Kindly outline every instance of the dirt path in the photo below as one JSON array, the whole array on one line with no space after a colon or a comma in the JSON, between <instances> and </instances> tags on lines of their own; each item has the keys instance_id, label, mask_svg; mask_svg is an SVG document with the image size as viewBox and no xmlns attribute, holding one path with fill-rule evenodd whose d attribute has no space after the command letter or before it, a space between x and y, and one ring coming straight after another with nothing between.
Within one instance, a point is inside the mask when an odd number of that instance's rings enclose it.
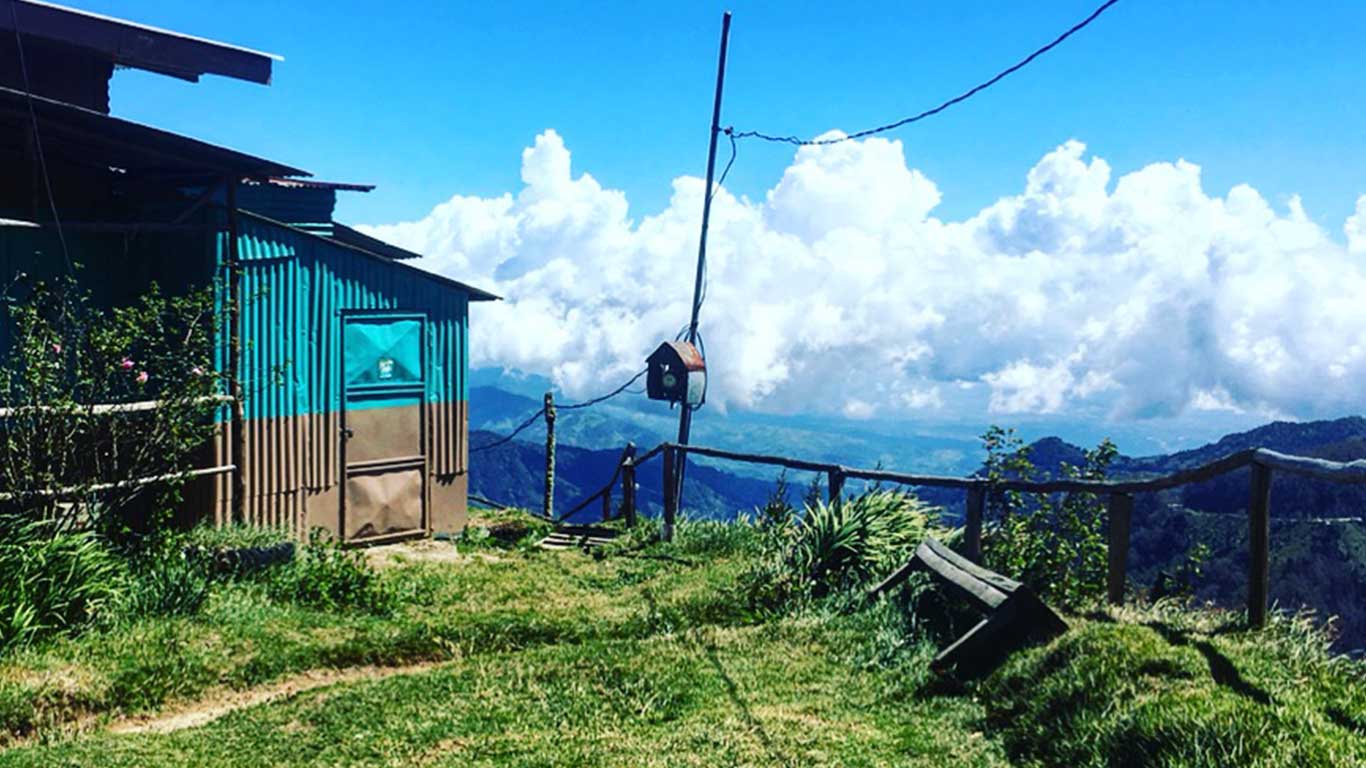
<instances>
[{"instance_id":1,"label":"dirt path","mask_svg":"<svg viewBox=\"0 0 1366 768\"><path fill-rule=\"evenodd\" d=\"M331 685L381 679L427 671L451 662L437 661L391 667L365 666L342 669L315 670L302 673L268 685L241 691L223 690L156 714L130 717L113 721L107 730L115 734L169 733L210 723L237 710L286 699L301 693Z\"/></svg>"}]
</instances>

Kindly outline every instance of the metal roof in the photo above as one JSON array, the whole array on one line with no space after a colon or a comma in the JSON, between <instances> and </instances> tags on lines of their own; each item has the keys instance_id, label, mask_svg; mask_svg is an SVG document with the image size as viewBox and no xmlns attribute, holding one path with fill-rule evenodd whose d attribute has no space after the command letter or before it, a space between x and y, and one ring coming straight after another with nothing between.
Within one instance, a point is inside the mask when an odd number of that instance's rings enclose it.
<instances>
[{"instance_id":1,"label":"metal roof","mask_svg":"<svg viewBox=\"0 0 1366 768\"><path fill-rule=\"evenodd\" d=\"M370 251L395 260L403 260L420 258L421 254L406 250L360 232L339 222L332 221L333 230L332 239Z\"/></svg>"},{"instance_id":2,"label":"metal roof","mask_svg":"<svg viewBox=\"0 0 1366 768\"><path fill-rule=\"evenodd\" d=\"M45 38L86 50L117 65L151 71L195 82L204 74L214 74L262 84L270 83L273 62L284 60L280 56L170 31L125 20L36 0L0 0L0 29L14 30L16 17L20 31L26 35Z\"/></svg>"},{"instance_id":3,"label":"metal roof","mask_svg":"<svg viewBox=\"0 0 1366 768\"><path fill-rule=\"evenodd\" d=\"M96 111L0 86L0 142L5 135L23 136L29 121L29 98L38 121L45 153L93 166L119 169L132 173L164 173L213 176L265 177L310 176L308 172L268 160ZM17 130L3 130L4 122L12 123Z\"/></svg>"},{"instance_id":4,"label":"metal roof","mask_svg":"<svg viewBox=\"0 0 1366 768\"><path fill-rule=\"evenodd\" d=\"M240 215L245 218L252 219L281 227L309 238L315 238L389 264L395 269L407 272L416 278L429 280L467 293L470 301L500 301L501 297L457 280L398 261L361 246L345 242L290 225L250 211L239 209Z\"/></svg>"},{"instance_id":5,"label":"metal roof","mask_svg":"<svg viewBox=\"0 0 1366 768\"><path fill-rule=\"evenodd\" d=\"M375 190L375 185L367 184L332 182L309 179L271 177L264 180L264 183L282 188L369 192ZM249 179L247 183L253 183Z\"/></svg>"}]
</instances>

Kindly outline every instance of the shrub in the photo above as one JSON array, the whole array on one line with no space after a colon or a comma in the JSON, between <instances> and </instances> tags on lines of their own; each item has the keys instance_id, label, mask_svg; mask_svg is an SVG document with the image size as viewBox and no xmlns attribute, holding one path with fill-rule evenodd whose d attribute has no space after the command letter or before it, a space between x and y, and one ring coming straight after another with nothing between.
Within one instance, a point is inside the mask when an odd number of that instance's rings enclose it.
<instances>
[{"instance_id":1,"label":"shrub","mask_svg":"<svg viewBox=\"0 0 1366 768\"><path fill-rule=\"evenodd\" d=\"M263 575L271 599L322 609L356 609L382 615L391 612L395 606L394 594L388 589L361 552L344 548L340 542L322 529L318 528L310 532L307 544L292 562L267 570Z\"/></svg>"},{"instance_id":2,"label":"shrub","mask_svg":"<svg viewBox=\"0 0 1366 768\"><path fill-rule=\"evenodd\" d=\"M982 542L987 566L1028 584L1045 599L1071 609L1079 609L1095 602L1104 594L1107 574L1106 511L1104 501L1092 493L1038 494L992 491L990 516L994 518ZM982 437L987 453L985 468L988 481L994 485L1006 479L1034 479L1038 473L1020 439L1011 431L993 427ZM1061 465L1061 476L1073 479L1104 480L1109 466L1118 453L1114 443L1104 439L1095 449L1085 451L1081 466Z\"/></svg>"},{"instance_id":3,"label":"shrub","mask_svg":"<svg viewBox=\"0 0 1366 768\"><path fill-rule=\"evenodd\" d=\"M220 385L211 365L214 296L208 289L173 298L164 295L154 286L133 304L107 311L97 308L75 279L31 283L21 278L7 288L13 341L0 368L0 402L11 409L0 432L0 484L9 495L5 511L30 518L79 518L82 524L118 541L160 527L178 496L180 483L175 480L145 484L128 483L131 479L177 475L191 467L196 452L213 433L214 396ZM157 408L100 412L91 406L157 400Z\"/></svg>"}]
</instances>

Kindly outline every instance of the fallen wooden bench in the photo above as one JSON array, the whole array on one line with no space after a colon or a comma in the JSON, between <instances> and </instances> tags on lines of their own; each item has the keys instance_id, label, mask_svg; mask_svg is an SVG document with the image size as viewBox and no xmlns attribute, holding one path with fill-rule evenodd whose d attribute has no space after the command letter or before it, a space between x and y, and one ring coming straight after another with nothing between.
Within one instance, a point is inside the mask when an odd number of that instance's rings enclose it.
<instances>
[{"instance_id":1,"label":"fallen wooden bench","mask_svg":"<svg viewBox=\"0 0 1366 768\"><path fill-rule=\"evenodd\" d=\"M973 563L933 538L926 538L917 549L912 558L869 592L869 599L876 599L903 583L912 572L921 571L986 614L986 618L937 655L930 667L937 671L954 669L968 677L995 667L1010 651L1028 643L1045 641L1066 632L1067 624L1027 586Z\"/></svg>"}]
</instances>

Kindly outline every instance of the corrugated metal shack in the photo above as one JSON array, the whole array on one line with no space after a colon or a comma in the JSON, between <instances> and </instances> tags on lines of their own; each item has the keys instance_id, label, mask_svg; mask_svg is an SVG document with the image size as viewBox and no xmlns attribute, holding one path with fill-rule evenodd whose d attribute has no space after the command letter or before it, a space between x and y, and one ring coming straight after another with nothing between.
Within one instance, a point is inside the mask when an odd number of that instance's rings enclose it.
<instances>
[{"instance_id":1,"label":"corrugated metal shack","mask_svg":"<svg viewBox=\"0 0 1366 768\"><path fill-rule=\"evenodd\" d=\"M311 181L305 171L108 115L108 83L115 66L137 67L194 81L208 73L267 83L274 56L41 3L0 1L0 153L9 172L0 178L0 277L57 275L78 262L78 278L110 307L132 300L154 280L168 293L216 284L220 319L217 363L242 385L238 403L222 408L220 438L205 454L203 466L236 469L194 480L186 493L187 517L285 526L298 531L320 526L356 543L459 529L466 515L468 318L470 302L497 298L471 286L403 264L415 255L336 223L332 218L337 192L368 192L369 186ZM0 321L0 349L9 343L8 321Z\"/></svg>"}]
</instances>

